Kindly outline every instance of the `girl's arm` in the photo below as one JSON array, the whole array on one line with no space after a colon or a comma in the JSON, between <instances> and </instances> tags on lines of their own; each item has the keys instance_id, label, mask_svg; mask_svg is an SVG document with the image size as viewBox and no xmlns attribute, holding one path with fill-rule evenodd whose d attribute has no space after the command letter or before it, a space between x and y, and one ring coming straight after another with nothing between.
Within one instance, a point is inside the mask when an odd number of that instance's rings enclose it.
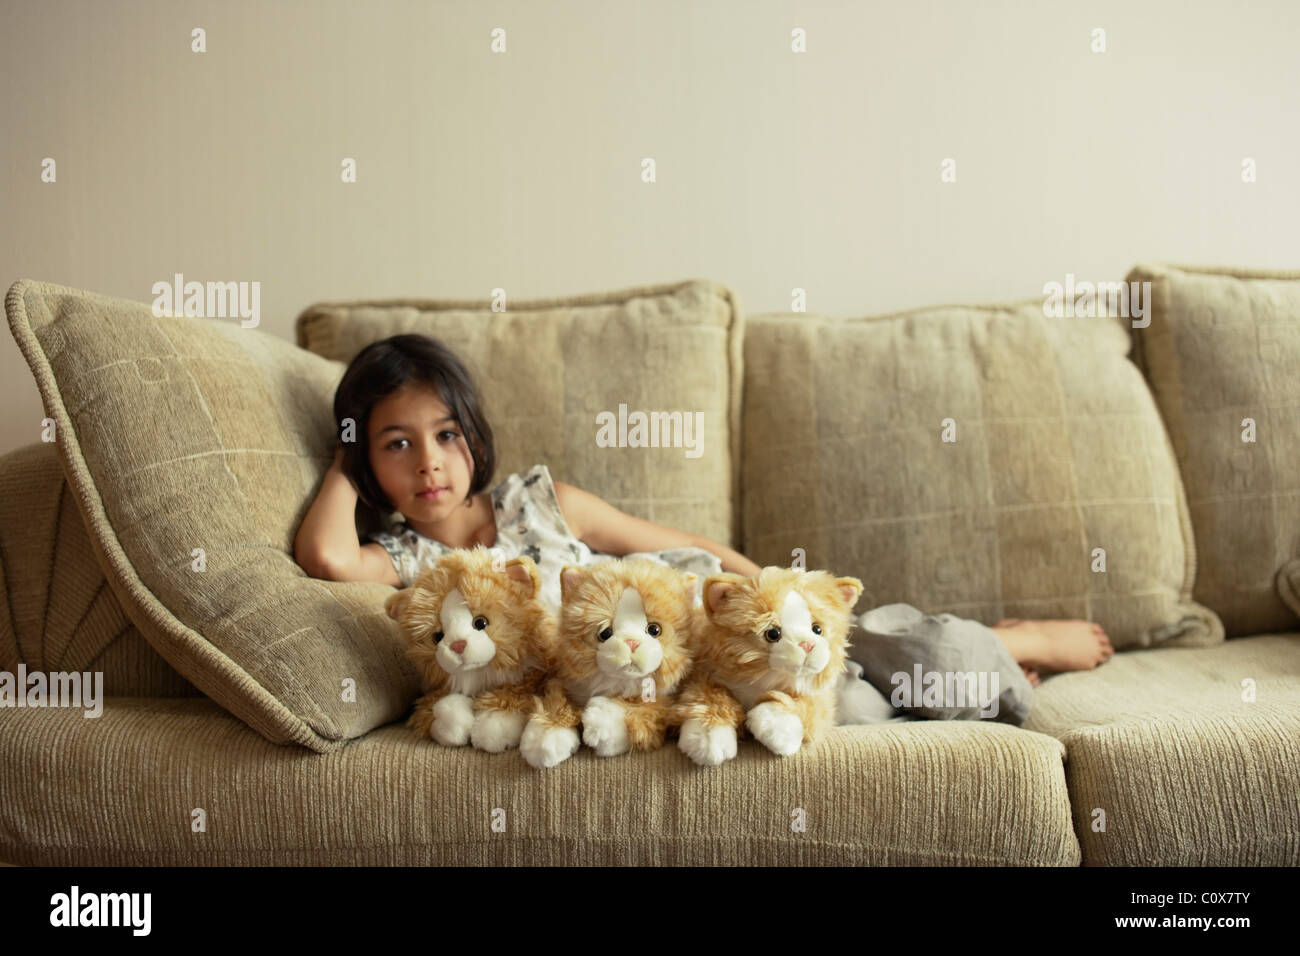
<instances>
[{"instance_id":1,"label":"girl's arm","mask_svg":"<svg viewBox=\"0 0 1300 956\"><path fill-rule=\"evenodd\" d=\"M624 513L598 497L571 485L556 481L554 485L559 504L571 532L595 551L614 556L682 547L698 547L720 557L724 571L738 573L753 577L758 575L762 568L739 553L711 539L662 526Z\"/></svg>"},{"instance_id":2,"label":"girl's arm","mask_svg":"<svg viewBox=\"0 0 1300 956\"><path fill-rule=\"evenodd\" d=\"M355 520L358 492L341 469L342 449L338 448L317 495L295 537L294 560L312 577L341 581L374 581L399 587L400 581L391 558L380 544L361 545L357 535Z\"/></svg>"}]
</instances>

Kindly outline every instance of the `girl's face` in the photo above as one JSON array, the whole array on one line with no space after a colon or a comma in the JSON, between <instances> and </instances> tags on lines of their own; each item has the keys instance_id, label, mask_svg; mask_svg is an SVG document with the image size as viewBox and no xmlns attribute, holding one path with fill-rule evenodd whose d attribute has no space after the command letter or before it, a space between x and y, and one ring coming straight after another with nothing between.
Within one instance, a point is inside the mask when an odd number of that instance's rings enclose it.
<instances>
[{"instance_id":1,"label":"girl's face","mask_svg":"<svg viewBox=\"0 0 1300 956\"><path fill-rule=\"evenodd\" d=\"M423 384L412 384L395 391L374 405L369 418L369 460L377 482L396 510L418 524L435 527L466 499L473 477L473 460L461 428L435 390ZM421 494L431 487L450 489L433 495Z\"/></svg>"}]
</instances>

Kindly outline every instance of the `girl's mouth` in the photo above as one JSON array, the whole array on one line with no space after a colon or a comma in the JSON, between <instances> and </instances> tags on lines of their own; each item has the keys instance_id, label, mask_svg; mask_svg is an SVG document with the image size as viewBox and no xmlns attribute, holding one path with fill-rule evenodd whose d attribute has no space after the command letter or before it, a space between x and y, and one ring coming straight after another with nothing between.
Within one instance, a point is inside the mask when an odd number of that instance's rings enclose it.
<instances>
[{"instance_id":1,"label":"girl's mouth","mask_svg":"<svg viewBox=\"0 0 1300 956\"><path fill-rule=\"evenodd\" d=\"M417 497L428 500L439 500L449 493L449 489L443 488L435 489L423 491L417 494Z\"/></svg>"}]
</instances>

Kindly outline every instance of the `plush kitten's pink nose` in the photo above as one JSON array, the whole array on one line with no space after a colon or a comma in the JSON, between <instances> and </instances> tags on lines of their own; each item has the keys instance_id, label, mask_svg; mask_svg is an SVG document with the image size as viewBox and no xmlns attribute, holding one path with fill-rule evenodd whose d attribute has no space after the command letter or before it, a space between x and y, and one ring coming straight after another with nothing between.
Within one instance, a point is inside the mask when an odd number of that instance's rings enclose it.
<instances>
[{"instance_id":1,"label":"plush kitten's pink nose","mask_svg":"<svg viewBox=\"0 0 1300 956\"><path fill-rule=\"evenodd\" d=\"M631 651L634 652L639 645L639 640L630 639L625 642Z\"/></svg>"},{"instance_id":2,"label":"plush kitten's pink nose","mask_svg":"<svg viewBox=\"0 0 1300 956\"><path fill-rule=\"evenodd\" d=\"M453 652L459 654L463 652L468 643L464 640L459 640L454 642L450 645Z\"/></svg>"},{"instance_id":3,"label":"plush kitten's pink nose","mask_svg":"<svg viewBox=\"0 0 1300 956\"><path fill-rule=\"evenodd\" d=\"M798 646L804 650L806 654L811 652L815 645L815 643L811 641L801 641Z\"/></svg>"}]
</instances>

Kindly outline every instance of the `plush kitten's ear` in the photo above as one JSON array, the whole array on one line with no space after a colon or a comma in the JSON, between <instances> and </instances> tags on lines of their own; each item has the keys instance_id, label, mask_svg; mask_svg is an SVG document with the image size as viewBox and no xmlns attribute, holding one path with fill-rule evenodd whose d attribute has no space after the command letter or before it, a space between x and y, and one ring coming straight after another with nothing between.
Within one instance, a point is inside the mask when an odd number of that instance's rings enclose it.
<instances>
[{"instance_id":1,"label":"plush kitten's ear","mask_svg":"<svg viewBox=\"0 0 1300 956\"><path fill-rule=\"evenodd\" d=\"M699 601L698 591L699 575L691 572L683 572L683 579L684 591L688 607L695 607Z\"/></svg>"},{"instance_id":2,"label":"plush kitten's ear","mask_svg":"<svg viewBox=\"0 0 1300 956\"><path fill-rule=\"evenodd\" d=\"M748 580L745 576L733 573L725 573L711 576L705 579L703 605L710 620L732 596L736 589L744 582Z\"/></svg>"},{"instance_id":3,"label":"plush kitten's ear","mask_svg":"<svg viewBox=\"0 0 1300 956\"><path fill-rule=\"evenodd\" d=\"M399 620L404 612L413 592L413 588L407 588L396 591L385 600L385 610L392 619Z\"/></svg>"},{"instance_id":4,"label":"plush kitten's ear","mask_svg":"<svg viewBox=\"0 0 1300 956\"><path fill-rule=\"evenodd\" d=\"M850 611L854 608L864 589L863 583L855 577L842 577L835 580L835 585Z\"/></svg>"},{"instance_id":5,"label":"plush kitten's ear","mask_svg":"<svg viewBox=\"0 0 1300 956\"><path fill-rule=\"evenodd\" d=\"M568 602L581 584L584 576L583 567L575 565L565 565L560 572L561 592L562 602Z\"/></svg>"},{"instance_id":6,"label":"plush kitten's ear","mask_svg":"<svg viewBox=\"0 0 1300 956\"><path fill-rule=\"evenodd\" d=\"M509 578L529 586L529 597L536 597L541 588L540 576L535 563L530 557L523 556L508 560L505 570Z\"/></svg>"}]
</instances>

